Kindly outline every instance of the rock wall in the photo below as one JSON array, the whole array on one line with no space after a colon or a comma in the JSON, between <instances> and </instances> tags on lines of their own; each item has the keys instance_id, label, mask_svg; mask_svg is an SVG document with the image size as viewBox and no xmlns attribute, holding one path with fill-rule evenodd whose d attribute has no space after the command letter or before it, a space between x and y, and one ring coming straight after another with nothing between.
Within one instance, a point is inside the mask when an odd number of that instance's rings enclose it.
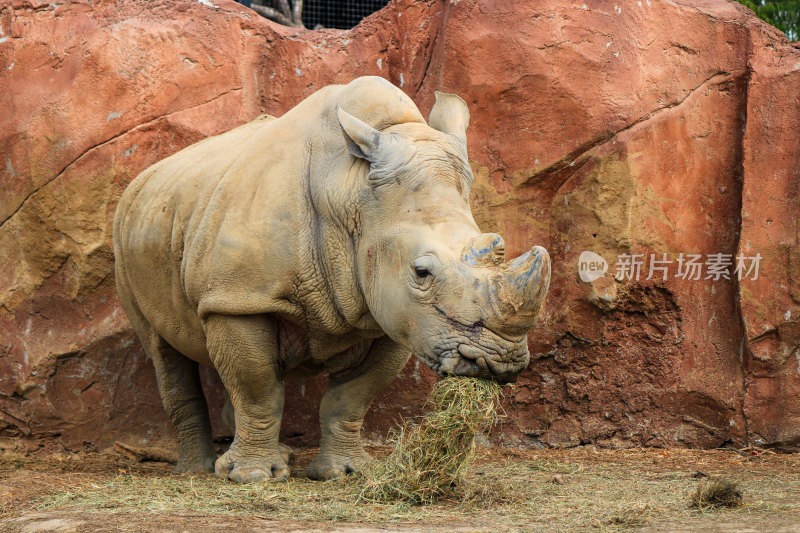
<instances>
[{"instance_id":1,"label":"rock wall","mask_svg":"<svg viewBox=\"0 0 800 533\"><path fill-rule=\"evenodd\" d=\"M153 373L115 298L110 224L121 190L144 168L185 146L266 113L279 115L320 87L368 74L384 76L408 93L427 115L436 89L461 94L471 107L469 147L476 179L471 202L480 227L503 234L513 255L536 243L547 247L553 259L553 281L542 319L529 338L534 360L514 390L499 441L524 446L608 445L715 446L727 442L790 446L800 444L800 256L797 249L800 171L800 50L741 6L725 0L612 2L395 1L352 30L298 31L273 24L231 0L83 1L54 4L33 0L13 0L0 8L0 299L0 447L56 443L67 448L105 447L117 439L151 443L172 437L157 394ZM367 418L366 436L380 440L399 414L417 414L435 377L413 359L400 378L377 399ZM759 276L690 280L676 277L676 262L647 279L650 255L675 261L681 254L761 256ZM316 412L324 377L290 385L283 434L290 444L313 444L319 435ZM583 251L594 251L609 263L609 274L588 284L578 277L578 258ZM642 254L642 275L613 279L617 260ZM205 375L218 436L219 381L210 370Z\"/></svg>"}]
</instances>

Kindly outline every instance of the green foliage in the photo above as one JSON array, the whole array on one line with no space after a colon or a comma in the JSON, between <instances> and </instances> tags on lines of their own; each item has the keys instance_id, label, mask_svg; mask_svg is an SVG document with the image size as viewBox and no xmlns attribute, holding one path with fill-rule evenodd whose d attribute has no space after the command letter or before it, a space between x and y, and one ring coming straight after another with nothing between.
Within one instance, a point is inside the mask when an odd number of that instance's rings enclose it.
<instances>
[{"instance_id":1,"label":"green foliage","mask_svg":"<svg viewBox=\"0 0 800 533\"><path fill-rule=\"evenodd\" d=\"M796 41L800 38L800 0L737 0L742 4L754 11L758 17L784 32L789 40Z\"/></svg>"}]
</instances>

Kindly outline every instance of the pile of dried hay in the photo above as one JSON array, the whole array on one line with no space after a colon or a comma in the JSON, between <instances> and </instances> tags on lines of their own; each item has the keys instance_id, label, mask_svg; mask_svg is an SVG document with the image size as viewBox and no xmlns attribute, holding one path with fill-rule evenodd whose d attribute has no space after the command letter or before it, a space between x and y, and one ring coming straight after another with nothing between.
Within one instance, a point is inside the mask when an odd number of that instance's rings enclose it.
<instances>
[{"instance_id":1,"label":"pile of dried hay","mask_svg":"<svg viewBox=\"0 0 800 533\"><path fill-rule=\"evenodd\" d=\"M428 504L453 494L463 478L464 473L474 458L476 434L488 431L497 422L500 406L501 388L496 382L473 378L453 378L443 379L435 385L429 403L431 410L418 425L404 425L394 434L395 449L386 459L369 464L363 472L364 486L360 494L360 499L373 502L403 501L414 504Z\"/></svg>"},{"instance_id":2,"label":"pile of dried hay","mask_svg":"<svg viewBox=\"0 0 800 533\"><path fill-rule=\"evenodd\" d=\"M742 491L739 486L739 482L723 476L714 476L709 478L701 480L696 490L691 496L691 505L701 510L724 507L729 507L734 508L742 505L743 495Z\"/></svg>"}]
</instances>

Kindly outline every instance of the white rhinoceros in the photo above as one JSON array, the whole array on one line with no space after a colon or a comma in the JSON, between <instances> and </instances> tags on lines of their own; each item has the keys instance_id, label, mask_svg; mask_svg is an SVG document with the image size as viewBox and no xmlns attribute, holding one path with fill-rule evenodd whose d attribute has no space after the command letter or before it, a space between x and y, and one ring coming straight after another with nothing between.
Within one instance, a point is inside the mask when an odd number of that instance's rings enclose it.
<instances>
[{"instance_id":1,"label":"white rhinoceros","mask_svg":"<svg viewBox=\"0 0 800 533\"><path fill-rule=\"evenodd\" d=\"M177 471L207 471L241 482L288 476L287 457L278 440L284 401L283 381L327 371L331 378L321 404L322 449L306 471L311 478L328 478L354 471L369 458L359 442L363 418L376 393L396 375L413 353L440 375L481 376L509 382L530 362L526 337L544 298L551 278L548 253L539 246L510 262L504 262L501 236L479 232L467 202L473 178L466 153L467 106L459 96L438 93L428 126L413 102L404 93L380 77L362 77L346 85L329 86L312 95L280 118L265 117L188 147L144 171L124 190L113 222L117 287L124 308L154 365L163 402L177 432L181 449ZM207 408L198 376L198 363L216 368L229 394L235 417L235 436L229 450L217 460L211 437Z\"/></svg>"}]
</instances>

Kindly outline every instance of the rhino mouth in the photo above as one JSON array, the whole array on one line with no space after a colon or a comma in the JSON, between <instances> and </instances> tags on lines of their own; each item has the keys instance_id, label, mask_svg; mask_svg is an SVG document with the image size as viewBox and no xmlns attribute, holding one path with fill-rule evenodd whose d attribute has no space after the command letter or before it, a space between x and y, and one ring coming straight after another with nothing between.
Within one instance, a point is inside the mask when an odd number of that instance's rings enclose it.
<instances>
[{"instance_id":1,"label":"rhino mouth","mask_svg":"<svg viewBox=\"0 0 800 533\"><path fill-rule=\"evenodd\" d=\"M477 377L494 380L503 383L515 382L518 375L527 367L530 357L527 346L526 337L516 341L510 341L486 328L481 328L478 336L471 330L470 335L458 334L450 336L436 343L430 356L422 358L426 364L441 377L452 376Z\"/></svg>"}]
</instances>

